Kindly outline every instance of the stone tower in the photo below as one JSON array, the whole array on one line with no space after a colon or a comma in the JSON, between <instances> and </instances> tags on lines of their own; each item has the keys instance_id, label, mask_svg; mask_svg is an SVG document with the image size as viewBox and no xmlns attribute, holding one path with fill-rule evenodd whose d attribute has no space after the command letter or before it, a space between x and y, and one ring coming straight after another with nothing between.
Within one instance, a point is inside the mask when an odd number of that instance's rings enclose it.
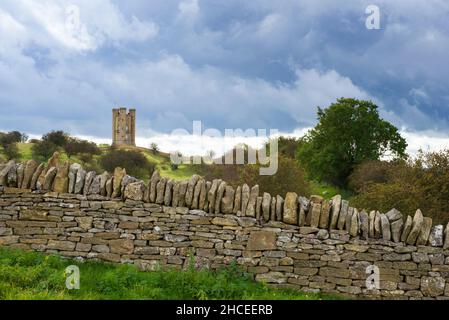
<instances>
[{"instance_id":1,"label":"stone tower","mask_svg":"<svg viewBox=\"0 0 449 320\"><path fill-rule=\"evenodd\" d=\"M128 113L126 108L120 108L118 109L113 109L113 146L135 146L135 138L136 116L136 109L130 109Z\"/></svg>"}]
</instances>

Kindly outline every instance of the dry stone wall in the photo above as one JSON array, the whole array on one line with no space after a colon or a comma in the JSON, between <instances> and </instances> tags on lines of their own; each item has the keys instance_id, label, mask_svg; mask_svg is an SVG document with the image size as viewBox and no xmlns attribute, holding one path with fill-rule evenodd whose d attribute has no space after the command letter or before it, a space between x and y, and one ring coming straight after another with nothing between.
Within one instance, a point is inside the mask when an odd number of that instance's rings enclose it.
<instances>
[{"instance_id":1,"label":"dry stone wall","mask_svg":"<svg viewBox=\"0 0 449 320\"><path fill-rule=\"evenodd\" d=\"M79 259L96 259L119 263L133 263L145 270L152 270L157 267L185 268L193 256L196 266L214 269L234 262L255 275L256 280L283 287L290 287L310 292L338 293L377 298L416 299L449 299L449 260L448 227L432 226L432 220L417 210L413 217L405 216L394 208L386 213L361 210L350 206L349 202L337 195L329 201L319 196L303 197L288 192L285 197L260 194L259 187L244 185L235 189L222 180L207 181L196 175L187 181L175 181L162 177L156 170L148 184L127 175L125 169L117 168L112 174L87 172L78 164L61 163L57 152L46 164L39 164L32 160L22 164L11 162L0 166L0 246L5 246L54 253ZM367 288L366 280L373 268L379 268L379 288Z\"/></svg>"}]
</instances>

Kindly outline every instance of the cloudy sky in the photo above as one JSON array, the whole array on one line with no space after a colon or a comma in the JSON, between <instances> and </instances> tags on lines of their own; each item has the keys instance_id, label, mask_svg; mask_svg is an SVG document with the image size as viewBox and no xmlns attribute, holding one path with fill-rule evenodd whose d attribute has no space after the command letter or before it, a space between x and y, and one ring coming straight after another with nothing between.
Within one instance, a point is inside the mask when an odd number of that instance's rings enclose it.
<instances>
[{"instance_id":1,"label":"cloudy sky","mask_svg":"<svg viewBox=\"0 0 449 320\"><path fill-rule=\"evenodd\" d=\"M168 139L166 135L176 128L192 129L192 121L201 120L204 128L256 128L274 128L286 133L301 133L316 123L316 106L325 107L339 97L353 97L373 100L380 106L382 116L400 128L409 141L410 150L449 147L449 1L443 0L284 0L280 1L264 0L238 1L234 0L124 0L0 0L0 130L20 130L36 136L54 129L62 129L74 135L109 141L111 134L111 108L118 106L137 107L139 144L146 146L152 141L158 142L163 149L181 148L195 148L195 141L181 141L177 138ZM367 30L365 8L372 3L380 8L380 30Z\"/></svg>"}]
</instances>

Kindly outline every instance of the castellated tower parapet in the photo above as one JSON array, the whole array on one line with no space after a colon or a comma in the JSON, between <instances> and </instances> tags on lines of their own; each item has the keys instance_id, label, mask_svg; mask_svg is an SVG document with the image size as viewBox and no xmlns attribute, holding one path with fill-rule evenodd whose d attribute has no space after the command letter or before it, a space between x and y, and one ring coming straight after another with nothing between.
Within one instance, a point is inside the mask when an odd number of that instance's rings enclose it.
<instances>
[{"instance_id":1,"label":"castellated tower parapet","mask_svg":"<svg viewBox=\"0 0 449 320\"><path fill-rule=\"evenodd\" d=\"M136 117L136 109L129 109L128 113L126 108L117 108L113 110L113 119L112 123L113 127L113 146L135 146L135 139Z\"/></svg>"}]
</instances>

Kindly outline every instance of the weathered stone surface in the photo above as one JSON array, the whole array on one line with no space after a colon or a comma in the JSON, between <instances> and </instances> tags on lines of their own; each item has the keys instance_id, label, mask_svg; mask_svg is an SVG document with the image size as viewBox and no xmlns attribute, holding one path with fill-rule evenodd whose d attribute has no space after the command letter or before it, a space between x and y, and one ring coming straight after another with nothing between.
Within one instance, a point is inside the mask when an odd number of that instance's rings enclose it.
<instances>
[{"instance_id":1,"label":"weathered stone surface","mask_svg":"<svg viewBox=\"0 0 449 320\"><path fill-rule=\"evenodd\" d=\"M156 189L159 182L161 178L159 171L155 170L153 173L149 183L149 197L148 202L153 203L155 203L156 199L156 194L157 190ZM181 196L178 198L181 199Z\"/></svg>"},{"instance_id":2,"label":"weathered stone surface","mask_svg":"<svg viewBox=\"0 0 449 320\"><path fill-rule=\"evenodd\" d=\"M212 182L211 181L207 181L205 187L205 197L203 210L206 212L210 211L209 210L209 204L208 195L210 190L212 186Z\"/></svg>"},{"instance_id":3,"label":"weathered stone surface","mask_svg":"<svg viewBox=\"0 0 449 320\"><path fill-rule=\"evenodd\" d=\"M245 183L242 187L242 197L241 201L242 207L241 212L242 210L242 216L246 216L246 212L249 201L250 195L250 187L246 184Z\"/></svg>"},{"instance_id":4,"label":"weathered stone surface","mask_svg":"<svg viewBox=\"0 0 449 320\"><path fill-rule=\"evenodd\" d=\"M112 197L113 189L113 179L115 178L111 177L106 183L106 196L110 198Z\"/></svg>"},{"instance_id":5,"label":"weathered stone surface","mask_svg":"<svg viewBox=\"0 0 449 320\"><path fill-rule=\"evenodd\" d=\"M208 193L209 211L209 213L215 213L215 205L217 192L218 188L222 181L218 179L213 179L211 187Z\"/></svg>"},{"instance_id":6,"label":"weathered stone surface","mask_svg":"<svg viewBox=\"0 0 449 320\"><path fill-rule=\"evenodd\" d=\"M325 229L320 229L317 234L317 239L321 240L325 240L329 238L329 232Z\"/></svg>"},{"instance_id":7,"label":"weathered stone surface","mask_svg":"<svg viewBox=\"0 0 449 320\"><path fill-rule=\"evenodd\" d=\"M99 176L100 184L100 195L103 196L107 196L107 190L106 185L108 181L111 177L111 175L107 172L105 171L104 173Z\"/></svg>"},{"instance_id":8,"label":"weathered stone surface","mask_svg":"<svg viewBox=\"0 0 449 320\"><path fill-rule=\"evenodd\" d=\"M212 221L211 223L215 225L225 226L229 226L234 227L238 226L238 221L234 219L230 218L227 218L215 217Z\"/></svg>"},{"instance_id":9,"label":"weathered stone surface","mask_svg":"<svg viewBox=\"0 0 449 320\"><path fill-rule=\"evenodd\" d=\"M234 204L233 213L239 216L241 216L241 203L242 191L242 187L240 186L238 186L235 193L235 197Z\"/></svg>"},{"instance_id":10,"label":"weathered stone surface","mask_svg":"<svg viewBox=\"0 0 449 320\"><path fill-rule=\"evenodd\" d=\"M426 245L428 241L432 226L432 218L428 217L424 217L423 220L423 221L416 243L416 245Z\"/></svg>"},{"instance_id":11,"label":"weathered stone surface","mask_svg":"<svg viewBox=\"0 0 449 320\"><path fill-rule=\"evenodd\" d=\"M395 221L391 222L391 233L392 239L394 242L398 242L401 240L401 236L402 228L404 224L402 218Z\"/></svg>"},{"instance_id":12,"label":"weathered stone surface","mask_svg":"<svg viewBox=\"0 0 449 320\"><path fill-rule=\"evenodd\" d=\"M250 197L248 203L248 205L246 211L246 216L253 217L255 217L256 213L256 209L257 199L259 195L259 185L256 185L251 188Z\"/></svg>"},{"instance_id":13,"label":"weathered stone surface","mask_svg":"<svg viewBox=\"0 0 449 320\"><path fill-rule=\"evenodd\" d=\"M44 182L42 186L42 190L52 190L53 182L56 176L57 172L57 168L55 167L51 167L47 172L45 175L45 177Z\"/></svg>"},{"instance_id":14,"label":"weathered stone surface","mask_svg":"<svg viewBox=\"0 0 449 320\"><path fill-rule=\"evenodd\" d=\"M110 243L110 249L111 253L124 254L132 254L134 250L134 243L132 240L124 239L118 239L116 240L111 240Z\"/></svg>"},{"instance_id":15,"label":"weathered stone surface","mask_svg":"<svg viewBox=\"0 0 449 320\"><path fill-rule=\"evenodd\" d=\"M178 207L179 195L179 191L180 183L181 182L178 181L174 182L172 196L172 206L174 207ZM146 191L149 192L149 190Z\"/></svg>"},{"instance_id":16,"label":"weathered stone surface","mask_svg":"<svg viewBox=\"0 0 449 320\"><path fill-rule=\"evenodd\" d=\"M406 242L408 236L411 230L412 226L412 218L408 215L404 224L403 229L400 240L402 242Z\"/></svg>"},{"instance_id":17,"label":"weathered stone surface","mask_svg":"<svg viewBox=\"0 0 449 320\"><path fill-rule=\"evenodd\" d=\"M402 219L402 213L397 210L397 209L394 208L392 209L386 213L386 215L390 223L396 221L400 219Z\"/></svg>"},{"instance_id":18,"label":"weathered stone surface","mask_svg":"<svg viewBox=\"0 0 449 320\"><path fill-rule=\"evenodd\" d=\"M200 201L200 195L203 188L205 189L205 180L203 179L199 179L194 188L193 197L191 207L193 209L200 209L199 203ZM202 207L201 208L202 210Z\"/></svg>"},{"instance_id":19,"label":"weathered stone surface","mask_svg":"<svg viewBox=\"0 0 449 320\"><path fill-rule=\"evenodd\" d=\"M125 199L128 199L136 201L143 201L146 187L145 188L145 184L141 181L140 182L136 182L128 184L125 189L124 196Z\"/></svg>"},{"instance_id":20,"label":"weathered stone surface","mask_svg":"<svg viewBox=\"0 0 449 320\"><path fill-rule=\"evenodd\" d=\"M310 222L310 226L315 228L319 226L320 219L321 213L321 207L322 207L321 203L312 202L311 207L311 212L310 216L311 216Z\"/></svg>"},{"instance_id":21,"label":"weathered stone surface","mask_svg":"<svg viewBox=\"0 0 449 320\"><path fill-rule=\"evenodd\" d=\"M276 221L276 197L272 197L271 200L270 216L270 220L272 221Z\"/></svg>"},{"instance_id":22,"label":"weathered stone surface","mask_svg":"<svg viewBox=\"0 0 449 320\"><path fill-rule=\"evenodd\" d=\"M188 185L188 181L181 181L179 187L179 196L178 207L185 207L186 205L185 200L185 196L187 189Z\"/></svg>"},{"instance_id":23,"label":"weathered stone surface","mask_svg":"<svg viewBox=\"0 0 449 320\"><path fill-rule=\"evenodd\" d=\"M277 248L276 243L276 234L275 232L267 231L254 231L250 233L249 239L247 245L247 250L251 251L274 250Z\"/></svg>"},{"instance_id":24,"label":"weathered stone surface","mask_svg":"<svg viewBox=\"0 0 449 320\"><path fill-rule=\"evenodd\" d=\"M70 164L68 176L69 181L68 186L68 193L69 193L73 194L75 189L76 175L77 177L78 170L80 170L82 168L80 164L76 163L75 163L71 165Z\"/></svg>"},{"instance_id":25,"label":"weathered stone surface","mask_svg":"<svg viewBox=\"0 0 449 320\"><path fill-rule=\"evenodd\" d=\"M93 217L76 217L75 219L78 224L79 227L86 231L87 231L92 228Z\"/></svg>"},{"instance_id":26,"label":"weathered stone surface","mask_svg":"<svg viewBox=\"0 0 449 320\"><path fill-rule=\"evenodd\" d=\"M222 200L227 184L225 181L221 181L221 182L218 186L215 201L215 213L221 213L222 211L221 204L222 206Z\"/></svg>"},{"instance_id":27,"label":"weathered stone surface","mask_svg":"<svg viewBox=\"0 0 449 320\"><path fill-rule=\"evenodd\" d=\"M382 239L387 240L387 241L391 240L391 234L390 223L386 215L385 214L381 214L380 217L381 221L382 235Z\"/></svg>"},{"instance_id":28,"label":"weathered stone surface","mask_svg":"<svg viewBox=\"0 0 449 320\"><path fill-rule=\"evenodd\" d=\"M17 188L18 180L17 170L20 165L21 164L15 164L10 170L8 173L7 178L7 185L8 187Z\"/></svg>"},{"instance_id":29,"label":"weathered stone surface","mask_svg":"<svg viewBox=\"0 0 449 320\"><path fill-rule=\"evenodd\" d=\"M29 187L32 190L36 190L37 186L37 183L40 176L45 169L45 164L43 163L41 163L36 169L32 176Z\"/></svg>"},{"instance_id":30,"label":"weathered stone surface","mask_svg":"<svg viewBox=\"0 0 449 320\"><path fill-rule=\"evenodd\" d=\"M279 272L269 272L267 273L261 274L257 274L255 278L256 281L266 283L282 284L287 282L287 278L283 273Z\"/></svg>"},{"instance_id":31,"label":"weathered stone surface","mask_svg":"<svg viewBox=\"0 0 449 320\"><path fill-rule=\"evenodd\" d=\"M322 204L320 219L319 223L319 227L322 229L327 229L329 226L329 221L331 210L331 201L324 200Z\"/></svg>"},{"instance_id":32,"label":"weathered stone surface","mask_svg":"<svg viewBox=\"0 0 449 320\"><path fill-rule=\"evenodd\" d=\"M380 212L376 211L376 213L374 223L374 230L375 236L373 236L377 239L380 238L382 234L381 219Z\"/></svg>"},{"instance_id":33,"label":"weathered stone surface","mask_svg":"<svg viewBox=\"0 0 449 320\"><path fill-rule=\"evenodd\" d=\"M424 219L424 218L420 209L418 209L415 214L412 223L412 227L408 236L407 235L406 243L410 245L414 245L415 244L421 229Z\"/></svg>"},{"instance_id":34,"label":"weathered stone surface","mask_svg":"<svg viewBox=\"0 0 449 320\"><path fill-rule=\"evenodd\" d=\"M262 217L263 219L262 205L263 201L263 197L259 196L257 199L256 204L256 217L255 217L257 221L261 221Z\"/></svg>"},{"instance_id":35,"label":"weathered stone surface","mask_svg":"<svg viewBox=\"0 0 449 320\"><path fill-rule=\"evenodd\" d=\"M86 180L87 172L82 167L77 171L76 176L76 178L74 188L74 193L77 194L84 194L84 187ZM109 196L111 196L112 192L111 193Z\"/></svg>"},{"instance_id":36,"label":"weathered stone surface","mask_svg":"<svg viewBox=\"0 0 449 320\"><path fill-rule=\"evenodd\" d=\"M60 159L60 155L58 151L54 152L52 156L49 160L47 166L47 172L50 168L54 167L58 167Z\"/></svg>"},{"instance_id":37,"label":"weathered stone surface","mask_svg":"<svg viewBox=\"0 0 449 320\"><path fill-rule=\"evenodd\" d=\"M137 182L139 181L135 178L127 174L123 177L121 184L121 188L120 192L123 199L124 195L124 193L127 185L131 183ZM98 194L100 189L100 181L98 175L94 180L89 191L92 192L93 187L94 183L96 184L95 188L95 192L97 188L98 189L98 193L91 193L93 194ZM98 178L98 182L96 181Z\"/></svg>"},{"instance_id":38,"label":"weathered stone surface","mask_svg":"<svg viewBox=\"0 0 449 320\"><path fill-rule=\"evenodd\" d=\"M264 221L267 222L270 220L271 199L271 195L268 193L264 193L263 195L262 206L262 210Z\"/></svg>"},{"instance_id":39,"label":"weathered stone surface","mask_svg":"<svg viewBox=\"0 0 449 320\"><path fill-rule=\"evenodd\" d=\"M338 220L337 227L340 230L344 230L346 223L346 218L348 214L349 204L350 203L346 200L342 200L341 203L341 207Z\"/></svg>"},{"instance_id":40,"label":"weathered stone surface","mask_svg":"<svg viewBox=\"0 0 449 320\"><path fill-rule=\"evenodd\" d=\"M373 238L375 237L375 233L374 228L376 212L374 210L369 213L369 238Z\"/></svg>"},{"instance_id":41,"label":"weathered stone surface","mask_svg":"<svg viewBox=\"0 0 449 320\"><path fill-rule=\"evenodd\" d=\"M91 171L86 174L85 181L83 189L83 193L84 195L88 195L90 191L90 188L96 176L96 172L95 171ZM121 194L121 181L123 177L121 177L120 180L120 185L118 186L116 186L115 181L114 179L114 189L115 195L113 192L113 197L119 197Z\"/></svg>"},{"instance_id":42,"label":"weathered stone surface","mask_svg":"<svg viewBox=\"0 0 449 320\"><path fill-rule=\"evenodd\" d=\"M444 294L445 284L445 279L441 277L427 277L425 276L421 278L421 290L424 295L425 296L432 297L436 297Z\"/></svg>"},{"instance_id":43,"label":"weathered stone surface","mask_svg":"<svg viewBox=\"0 0 449 320\"><path fill-rule=\"evenodd\" d=\"M17 188L22 188L23 181L25 168L25 164L21 163L17 165Z\"/></svg>"},{"instance_id":44,"label":"weathered stone surface","mask_svg":"<svg viewBox=\"0 0 449 320\"><path fill-rule=\"evenodd\" d=\"M359 215L357 210L354 210L351 220L351 224L349 232L352 237L356 237L359 233Z\"/></svg>"},{"instance_id":45,"label":"weathered stone surface","mask_svg":"<svg viewBox=\"0 0 449 320\"><path fill-rule=\"evenodd\" d=\"M156 189L156 198L155 203L158 204L162 204L164 203L165 191L167 182L167 178L163 177L162 177L157 184ZM190 201L190 206L191 204L191 199Z\"/></svg>"},{"instance_id":46,"label":"weathered stone surface","mask_svg":"<svg viewBox=\"0 0 449 320\"><path fill-rule=\"evenodd\" d=\"M172 195L174 182L171 178L170 180L168 180L166 185L164 197L164 205L166 206L170 206L172 202ZM199 201L196 202L199 203Z\"/></svg>"},{"instance_id":47,"label":"weathered stone surface","mask_svg":"<svg viewBox=\"0 0 449 320\"><path fill-rule=\"evenodd\" d=\"M358 210L352 207L349 207L348 209L348 213L346 215L345 228L343 229L349 232L350 232L352 219L354 212Z\"/></svg>"},{"instance_id":48,"label":"weathered stone surface","mask_svg":"<svg viewBox=\"0 0 449 320\"><path fill-rule=\"evenodd\" d=\"M310 209L310 202L307 198L303 197L299 197L298 200L299 204L298 223L299 226L305 226L306 222L306 216L308 212ZM285 207L285 201L284 203L284 209Z\"/></svg>"},{"instance_id":49,"label":"weathered stone surface","mask_svg":"<svg viewBox=\"0 0 449 320\"><path fill-rule=\"evenodd\" d=\"M359 215L360 223L360 228L361 238L367 240L369 237L369 218L368 213L364 210L362 210Z\"/></svg>"},{"instance_id":50,"label":"weathered stone surface","mask_svg":"<svg viewBox=\"0 0 449 320\"><path fill-rule=\"evenodd\" d=\"M331 215L330 220L330 224L329 228L332 229L337 229L337 227L339 219L340 209L341 211L342 200L341 195L337 195L333 197L332 197L331 201L332 201Z\"/></svg>"},{"instance_id":51,"label":"weathered stone surface","mask_svg":"<svg viewBox=\"0 0 449 320\"><path fill-rule=\"evenodd\" d=\"M47 247L48 249L64 251L71 251L75 249L76 244L73 242L67 241L63 241L49 240Z\"/></svg>"},{"instance_id":52,"label":"weathered stone surface","mask_svg":"<svg viewBox=\"0 0 449 320\"><path fill-rule=\"evenodd\" d=\"M284 203L284 199L279 195L277 195L276 198L276 221L282 221L283 213Z\"/></svg>"},{"instance_id":53,"label":"weathered stone surface","mask_svg":"<svg viewBox=\"0 0 449 320\"><path fill-rule=\"evenodd\" d=\"M11 172L15 167L15 162L12 160L6 164L6 165L0 172L0 186L8 186L7 181L10 170Z\"/></svg>"},{"instance_id":54,"label":"weathered stone surface","mask_svg":"<svg viewBox=\"0 0 449 320\"><path fill-rule=\"evenodd\" d=\"M225 189L224 196L221 201L221 207L224 214L232 214L233 210L234 201L235 193L234 188L231 186L226 186Z\"/></svg>"},{"instance_id":55,"label":"weathered stone surface","mask_svg":"<svg viewBox=\"0 0 449 320\"><path fill-rule=\"evenodd\" d=\"M187 207L191 208L192 206L192 205L194 194L196 184L197 184L201 177L198 175L193 175L190 179L188 183L188 184L185 197L186 205Z\"/></svg>"},{"instance_id":56,"label":"weathered stone surface","mask_svg":"<svg viewBox=\"0 0 449 320\"><path fill-rule=\"evenodd\" d=\"M325 199L321 196L317 195L311 195L310 197L310 201L313 205L313 203L317 203L321 204L324 200Z\"/></svg>"},{"instance_id":57,"label":"weathered stone surface","mask_svg":"<svg viewBox=\"0 0 449 320\"><path fill-rule=\"evenodd\" d=\"M298 223L298 196L296 193L292 192L288 192L286 195L284 206L284 211L283 222L288 224L297 225Z\"/></svg>"},{"instance_id":58,"label":"weathered stone surface","mask_svg":"<svg viewBox=\"0 0 449 320\"><path fill-rule=\"evenodd\" d=\"M59 164L57 169L57 173L55 177L53 185L53 189L55 192L62 193L66 193L68 192L69 180L68 175L69 173L69 169L70 165L68 161L63 164Z\"/></svg>"},{"instance_id":59,"label":"weathered stone surface","mask_svg":"<svg viewBox=\"0 0 449 320\"><path fill-rule=\"evenodd\" d=\"M445 228L444 233L444 240L443 249L445 249L449 248L449 223L448 223Z\"/></svg>"}]
</instances>

